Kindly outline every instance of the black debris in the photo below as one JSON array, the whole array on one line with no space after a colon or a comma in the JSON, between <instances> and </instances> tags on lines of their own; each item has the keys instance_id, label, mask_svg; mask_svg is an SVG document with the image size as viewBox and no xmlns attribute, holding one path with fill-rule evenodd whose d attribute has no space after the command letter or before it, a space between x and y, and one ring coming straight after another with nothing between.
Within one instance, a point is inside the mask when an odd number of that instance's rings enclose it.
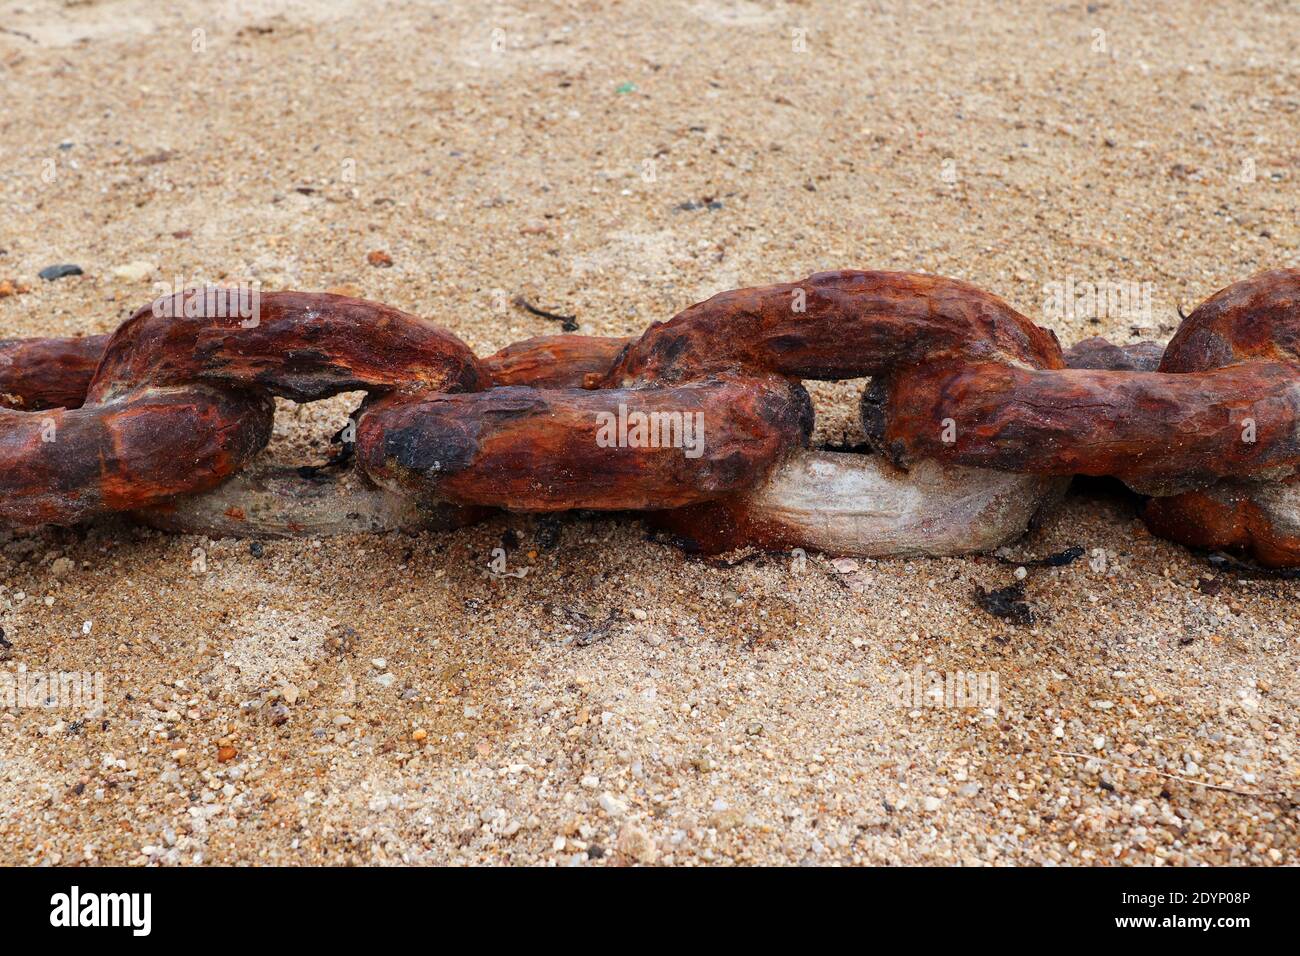
<instances>
[{"instance_id":1,"label":"black debris","mask_svg":"<svg viewBox=\"0 0 1300 956\"><path fill-rule=\"evenodd\" d=\"M69 276L82 275L83 271L80 266L73 264L56 264L41 269L38 274L40 278L46 281L52 281Z\"/></svg>"},{"instance_id":2,"label":"black debris","mask_svg":"<svg viewBox=\"0 0 1300 956\"><path fill-rule=\"evenodd\" d=\"M681 203L673 208L677 211L697 211L703 209L715 211L724 207L722 201L709 197L705 197L698 201L688 201Z\"/></svg>"},{"instance_id":3,"label":"black debris","mask_svg":"<svg viewBox=\"0 0 1300 956\"><path fill-rule=\"evenodd\" d=\"M1035 616L1031 607L1024 599L1024 582L1018 581L1008 586L990 592L979 586L975 587L975 597L979 606L988 613L994 616L1011 622L1018 625L1028 625L1034 622Z\"/></svg>"},{"instance_id":4,"label":"black debris","mask_svg":"<svg viewBox=\"0 0 1300 956\"><path fill-rule=\"evenodd\" d=\"M575 637L575 643L581 647L586 647L603 640L609 636L610 631L618 619L618 611L610 610L605 620L587 627ZM586 618L586 616L577 611L579 618Z\"/></svg>"},{"instance_id":5,"label":"black debris","mask_svg":"<svg viewBox=\"0 0 1300 956\"><path fill-rule=\"evenodd\" d=\"M519 295L513 300L515 305L536 316L561 322L561 327L564 332L574 332L578 330L578 325L576 321L576 315L563 315L536 307Z\"/></svg>"},{"instance_id":6,"label":"black debris","mask_svg":"<svg viewBox=\"0 0 1300 956\"><path fill-rule=\"evenodd\" d=\"M538 519L535 534L535 539L539 547L543 550L551 550L559 543L562 532L562 521L557 515L547 515Z\"/></svg>"},{"instance_id":7,"label":"black debris","mask_svg":"<svg viewBox=\"0 0 1300 956\"><path fill-rule=\"evenodd\" d=\"M1017 560L998 556L997 560L1005 564L1026 567L1059 567L1071 564L1085 553L1085 547L1077 545L1039 559Z\"/></svg>"}]
</instances>

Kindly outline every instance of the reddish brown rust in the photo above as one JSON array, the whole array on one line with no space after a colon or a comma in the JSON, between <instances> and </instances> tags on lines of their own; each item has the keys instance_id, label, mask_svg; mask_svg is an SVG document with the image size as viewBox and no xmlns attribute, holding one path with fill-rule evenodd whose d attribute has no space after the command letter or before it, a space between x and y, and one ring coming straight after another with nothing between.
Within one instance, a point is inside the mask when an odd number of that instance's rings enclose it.
<instances>
[{"instance_id":1,"label":"reddish brown rust","mask_svg":"<svg viewBox=\"0 0 1300 956\"><path fill-rule=\"evenodd\" d=\"M111 337L107 334L83 337L0 340L0 404L25 411L80 407ZM493 385L526 385L538 388L582 388L589 384L592 377L605 377L627 344L636 340L633 336L624 338L565 334L537 337L514 343L480 361Z\"/></svg>"},{"instance_id":2,"label":"reddish brown rust","mask_svg":"<svg viewBox=\"0 0 1300 956\"><path fill-rule=\"evenodd\" d=\"M249 461L270 439L273 394L307 401L350 390L437 392L486 387L491 380L468 348L448 332L398 310L348 297L285 292L255 296L246 290L227 290L219 301L196 289L144 306L102 345L103 354L92 381L83 385L85 369L99 341L7 343L3 355L51 356L69 371L65 380L38 370L10 374L4 380L24 409L59 401L68 406L47 412L0 409L0 520L17 525L74 523L103 513L154 507L179 494L211 489Z\"/></svg>"},{"instance_id":3,"label":"reddish brown rust","mask_svg":"<svg viewBox=\"0 0 1300 956\"><path fill-rule=\"evenodd\" d=\"M804 282L722 293L647 331L609 375L610 383L680 382L705 372L760 370L810 378L878 377L864 404L864 423L873 442L901 467L928 457L959 465L1050 475L1114 474L1146 490L1167 493L1229 476L1277 477L1300 464L1300 393L1291 353L1267 343L1267 328L1293 345L1297 270L1266 273L1216 297L1205 307L1223 326L1222 312L1236 310L1238 353L1257 360L1232 370L1175 376L1139 371L1068 370L1054 337L993 296L955 280L898 273L842 272L816 274ZM1242 421L1254 420L1259 438L1252 446L1241 442ZM1197 336L1203 350L1216 342L1204 331Z\"/></svg>"},{"instance_id":4,"label":"reddish brown rust","mask_svg":"<svg viewBox=\"0 0 1300 956\"><path fill-rule=\"evenodd\" d=\"M1186 318L1167 347L1160 366L1161 372L1190 374L1249 369L1277 361L1295 370L1300 362L1300 270L1275 270L1257 275L1218 292ZM1227 479L1205 489L1151 500L1143 515L1153 532L1193 547L1242 551L1271 566L1300 566L1300 482L1293 478L1283 483L1262 483ZM1289 401L1300 407L1300 377L1293 376ZM1254 432L1255 446L1269 443L1257 422ZM1288 441L1297 442L1297 426L1293 426Z\"/></svg>"},{"instance_id":5,"label":"reddish brown rust","mask_svg":"<svg viewBox=\"0 0 1300 956\"><path fill-rule=\"evenodd\" d=\"M31 411L53 408L76 408L81 405L110 336L97 335L74 338L43 338L0 341L0 407L9 407L24 411Z\"/></svg>"},{"instance_id":6,"label":"reddish brown rust","mask_svg":"<svg viewBox=\"0 0 1300 956\"><path fill-rule=\"evenodd\" d=\"M1197 549L1237 551L1252 555L1262 564L1277 567L1300 566L1300 485L1295 478L1287 483L1265 484L1225 481L1206 489L1163 498L1152 498L1144 509L1143 518L1153 533ZM1287 497L1285 511L1275 506L1273 498Z\"/></svg>"},{"instance_id":7,"label":"reddish brown rust","mask_svg":"<svg viewBox=\"0 0 1300 956\"><path fill-rule=\"evenodd\" d=\"M375 479L423 498L537 511L564 508L669 508L723 499L729 508L769 477L806 438L811 414L798 378L873 377L862 411L870 438L897 464L933 461L1041 475L1112 474L1156 494L1209 485L1205 492L1165 499L1152 509L1153 523L1190 541L1254 547L1262 559L1295 563L1289 507L1263 479L1287 478L1300 462L1300 269L1260 274L1216 294L1187 319L1155 372L1152 345L1121 347L1090 339L1063 356L1055 338L996 297L954 279L886 272L825 272L798 283L726 292L655 325L636 341L560 335L516 344L481 362L449 333L385 306L337 296L272 292L253 304L244 292L225 316L216 316L191 293L146 307L114 334L92 383L87 372L100 341L0 343L0 389L20 411L3 412L0 488L12 493L0 516L24 523L72 520L212 484L261 446L270 394L306 401L357 388L372 392L358 426L358 461ZM696 458L677 448L603 446L598 412L618 416L620 405L638 414L705 414L705 442ZM56 452L31 444L41 406L77 404L88 391L85 409L52 413L73 444ZM132 424L148 408L166 460L133 471L124 456L147 457ZM1210 515L1193 541L1198 508Z\"/></svg>"},{"instance_id":8,"label":"reddish brown rust","mask_svg":"<svg viewBox=\"0 0 1300 956\"><path fill-rule=\"evenodd\" d=\"M538 388L582 388L595 384L607 374L626 346L636 339L565 334L532 338L510 345L481 361L496 386L523 385Z\"/></svg>"},{"instance_id":9,"label":"reddish brown rust","mask_svg":"<svg viewBox=\"0 0 1300 956\"><path fill-rule=\"evenodd\" d=\"M1145 493L1166 494L1207 484L1227 476L1275 477L1289 473L1300 460L1300 391L1300 365L1262 361L1194 374L1084 370L1037 371L996 364L931 364L887 382L882 449L898 464L931 458L945 463L1045 475L1114 475ZM1241 440L1253 420L1257 442Z\"/></svg>"},{"instance_id":10,"label":"reddish brown rust","mask_svg":"<svg viewBox=\"0 0 1300 956\"><path fill-rule=\"evenodd\" d=\"M654 323L609 374L608 384L673 383L721 371L759 370L802 378L831 380L881 375L946 357L1003 362L1029 368L1063 368L1064 362L1054 334L1033 324L1001 299L966 283L937 276L890 272L840 271L817 273L802 282L728 291L687 309L666 323Z\"/></svg>"},{"instance_id":11,"label":"reddish brown rust","mask_svg":"<svg viewBox=\"0 0 1300 956\"><path fill-rule=\"evenodd\" d=\"M165 501L180 493L212 488L249 462L266 443L271 433L273 407L268 397L199 385L178 388L137 390L103 404L33 413L0 409L0 521L11 525L68 524L111 512L131 510Z\"/></svg>"},{"instance_id":12,"label":"reddish brown rust","mask_svg":"<svg viewBox=\"0 0 1300 956\"><path fill-rule=\"evenodd\" d=\"M991 295L954 280L898 273L839 272L818 274L802 283L723 293L687 310L667 324L657 324L626 351L593 393L503 392L425 401L416 412L408 406L369 411L359 429L359 461L374 478L420 494L526 510L573 508L670 508L755 486L790 447L801 446L810 414L800 388L784 385L790 399L782 402L742 384L767 376L838 378L873 374L938 353L992 356L1034 367L1059 368L1063 362L1055 338ZM596 440L596 414L624 406L648 414L703 410L707 400L708 456L698 461L657 448L600 448ZM588 385L613 346L571 341L561 356L581 365ZM536 366L530 359L513 365L524 374ZM528 357L539 351L536 341L521 351ZM746 443L737 445L737 427Z\"/></svg>"},{"instance_id":13,"label":"reddish brown rust","mask_svg":"<svg viewBox=\"0 0 1300 956\"><path fill-rule=\"evenodd\" d=\"M169 296L141 309L114 333L87 396L93 402L141 385L175 385L197 381L258 389L297 401L311 401L354 390L459 391L486 388L491 382L473 353L455 336L425 320L377 303L324 293L272 292L255 297L246 290L229 290L238 300L224 303L223 315L204 315L201 289Z\"/></svg>"},{"instance_id":14,"label":"reddish brown rust","mask_svg":"<svg viewBox=\"0 0 1300 956\"><path fill-rule=\"evenodd\" d=\"M1225 367L1237 362L1261 361L1300 362L1300 269L1282 269L1263 272L1222 289L1194 310L1181 324L1166 348L1160 367L1161 372L1194 373Z\"/></svg>"},{"instance_id":15,"label":"reddish brown rust","mask_svg":"<svg viewBox=\"0 0 1300 956\"><path fill-rule=\"evenodd\" d=\"M363 469L382 485L412 494L467 504L482 504L522 511L548 511L578 508L625 510L674 508L751 486L790 448L804 443L811 420L804 390L778 377L751 378L719 378L662 388L584 390L501 387L473 394L428 396L416 401L393 399L376 402L358 422L357 457ZM635 416L642 416L649 426L638 435Z\"/></svg>"}]
</instances>

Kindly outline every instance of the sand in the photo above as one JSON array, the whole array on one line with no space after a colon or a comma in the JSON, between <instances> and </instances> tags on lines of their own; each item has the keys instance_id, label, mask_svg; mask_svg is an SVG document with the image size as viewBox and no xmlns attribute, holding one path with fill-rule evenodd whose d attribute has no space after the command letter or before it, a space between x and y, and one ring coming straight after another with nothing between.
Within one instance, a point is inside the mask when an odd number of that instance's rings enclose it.
<instances>
[{"instance_id":1,"label":"sand","mask_svg":"<svg viewBox=\"0 0 1300 956\"><path fill-rule=\"evenodd\" d=\"M1143 531L1134 499L1095 484L1076 490L1010 553L1031 558L1079 544L1086 558L1026 577L1036 623L1017 626L981 611L972 592L1011 584L1015 567L989 558L839 561L835 555L753 556L731 565L688 558L626 517L568 516L555 544L530 516L504 516L456 533L346 537L265 543L166 535L119 521L0 537L0 616L8 673L99 672L102 709L0 708L0 863L777 864L1295 864L1300 843L1296 581L1242 581ZM439 321L483 354L557 326L511 306L514 296L576 317L586 333L631 334L716 291L850 266L951 274L996 292L1071 343L1089 335L1165 341L1185 308L1262 268L1297 265L1298 28L1289 3L981 3L476 3L24 1L0 3L1 277L31 290L0 298L0 336L106 332L168 284L258 280L263 288L346 289ZM352 405L343 397L308 407L280 403L274 457L318 462ZM1152 307L1115 315L1045 315L1053 282L1146 282ZM918 707L896 698L909 675L957 671L997 678L991 706ZM820 441L855 441L857 381L816 386ZM53 263L78 263L85 274L45 283L36 272ZM492 575L488 561L504 541L516 577Z\"/></svg>"}]
</instances>

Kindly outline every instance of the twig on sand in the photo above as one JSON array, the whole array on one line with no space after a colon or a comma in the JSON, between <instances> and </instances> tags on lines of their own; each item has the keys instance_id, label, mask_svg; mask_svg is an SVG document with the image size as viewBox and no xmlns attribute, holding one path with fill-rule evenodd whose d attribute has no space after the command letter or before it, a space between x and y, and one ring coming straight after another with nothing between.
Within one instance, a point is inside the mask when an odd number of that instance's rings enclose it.
<instances>
[{"instance_id":1,"label":"twig on sand","mask_svg":"<svg viewBox=\"0 0 1300 956\"><path fill-rule=\"evenodd\" d=\"M562 322L563 331L572 332L577 330L576 315L562 315L539 308L531 304L521 296L517 296L514 300L514 304L536 316Z\"/></svg>"},{"instance_id":2,"label":"twig on sand","mask_svg":"<svg viewBox=\"0 0 1300 956\"><path fill-rule=\"evenodd\" d=\"M1098 756L1075 752L1052 751L1056 755L1088 760L1096 760L1132 772L1153 774L1170 779L1177 780L1195 786L1247 796L1260 797L1284 795L1286 791L1278 790L1257 791L1253 790L1245 790L1203 782L1187 777L1166 772L1150 767L1136 767Z\"/></svg>"},{"instance_id":3,"label":"twig on sand","mask_svg":"<svg viewBox=\"0 0 1300 956\"><path fill-rule=\"evenodd\" d=\"M39 45L39 41L31 35L25 32L8 27L0 26L0 33L3 33L20 37L27 40L32 43Z\"/></svg>"}]
</instances>

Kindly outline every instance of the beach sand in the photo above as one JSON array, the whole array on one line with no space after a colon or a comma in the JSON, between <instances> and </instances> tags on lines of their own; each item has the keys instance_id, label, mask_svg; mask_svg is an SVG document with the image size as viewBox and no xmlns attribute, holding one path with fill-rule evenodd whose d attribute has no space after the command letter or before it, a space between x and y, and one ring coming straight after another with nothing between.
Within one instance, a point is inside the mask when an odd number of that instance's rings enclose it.
<instances>
[{"instance_id":1,"label":"beach sand","mask_svg":"<svg viewBox=\"0 0 1300 956\"><path fill-rule=\"evenodd\" d=\"M625 516L567 515L557 539L529 515L502 516L457 532L264 542L168 535L120 521L0 537L0 621L10 675L87 672L103 676L101 710L0 707L0 862L12 864L1295 864L1300 790L1297 581L1239 579L1144 531L1136 498L1095 482L1075 490L1008 553L1030 559L1080 545L1087 556L1065 567L1028 569L1033 625L998 620L975 604L974 589L1009 585L1016 567L989 557L836 561L837 555L741 555L734 564L690 558ZM483 353L559 327L511 305L515 296L576 318L583 333L630 335L717 291L847 267L945 273L997 293L1070 344L1090 335L1165 342L1184 312L1224 285L1265 268L1298 265L1299 31L1292 3L841 3L675 2L479 4L472 3L1 1L0 276L30 290L0 298L0 337L105 333L172 283L251 281L267 289L344 289L433 319ZM320 462L357 396L303 406L280 402L272 455L285 462ZM1116 314L1045 315L1050 288L1070 282L1136 282L1151 304ZM986 707L916 707L896 700L908 680L953 671L982 676ZM858 381L815 385L819 442L856 442ZM505 546L516 577L490 574L492 549ZM38 270L74 262L85 274L45 282Z\"/></svg>"}]
</instances>

